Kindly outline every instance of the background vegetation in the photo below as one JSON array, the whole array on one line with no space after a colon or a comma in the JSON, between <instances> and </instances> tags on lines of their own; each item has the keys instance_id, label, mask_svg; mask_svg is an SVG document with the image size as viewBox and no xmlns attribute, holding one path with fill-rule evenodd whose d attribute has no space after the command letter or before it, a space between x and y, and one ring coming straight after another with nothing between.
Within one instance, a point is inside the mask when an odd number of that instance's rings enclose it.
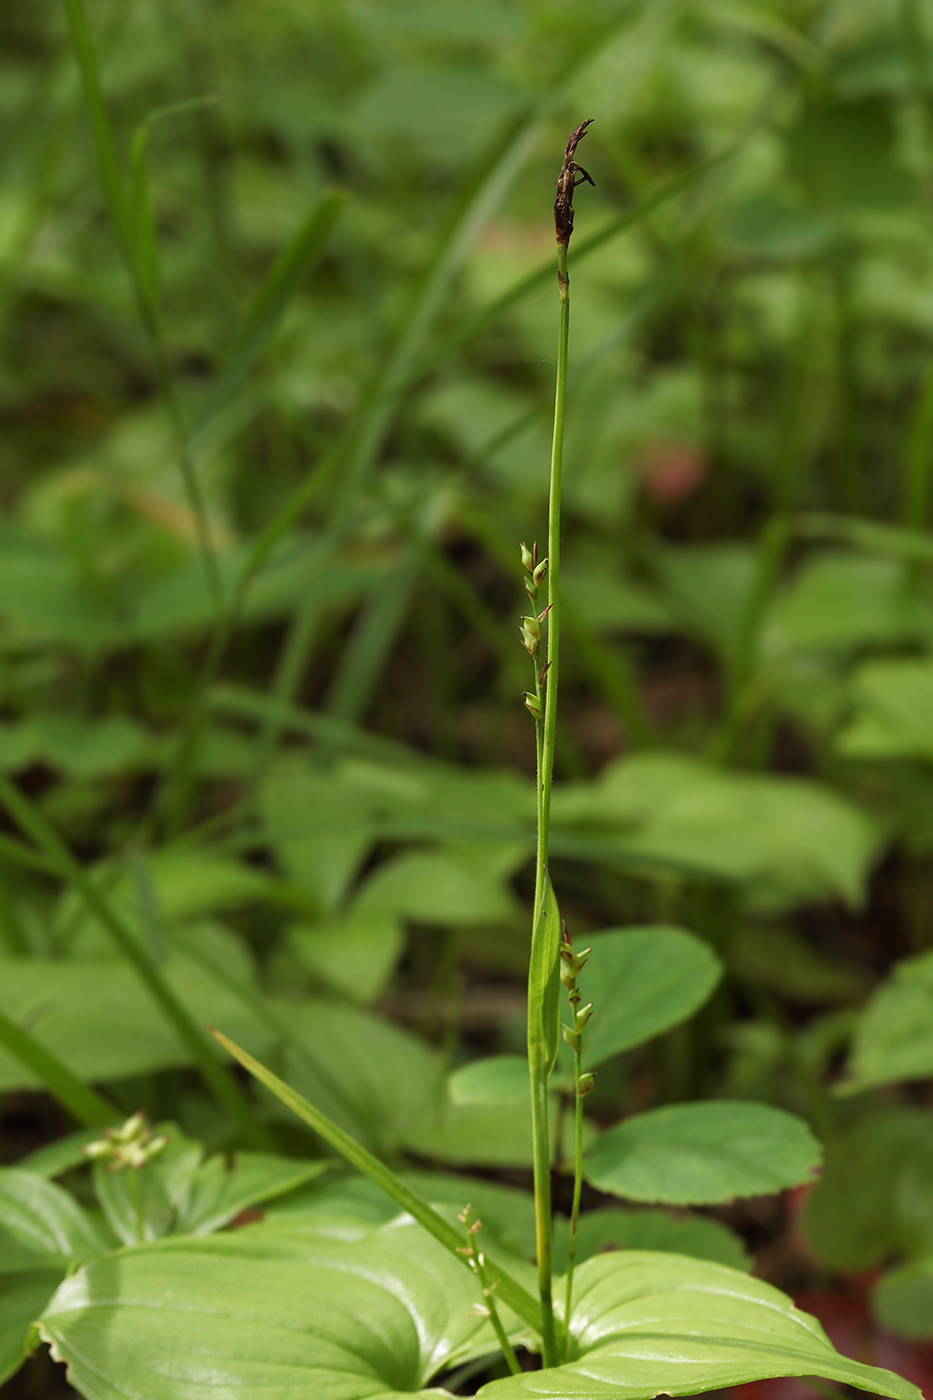
<instances>
[{"instance_id":1,"label":"background vegetation","mask_svg":"<svg viewBox=\"0 0 933 1400\"><path fill-rule=\"evenodd\" d=\"M198 1028L220 1025L388 1160L424 1170L447 1165L527 1188L530 1149L523 1100L471 1091L463 1069L480 1055L521 1051L533 840L534 731L520 700L528 671L516 624L523 605L518 540L544 539L556 304L550 201L567 131L593 115L585 162L598 184L578 200L565 502L565 639L552 875L575 941L618 926L677 924L705 937L727 969L714 998L696 1020L604 1065L587 1104L596 1131L636 1109L705 1097L761 1099L803 1115L829 1148L825 1180L807 1204L753 1201L720 1211L766 1277L799 1294L841 1330L839 1344L923 1380L933 1284L933 867L933 537L929 534L933 461L933 7L924 0L463 0L286 0L88 5L104 100L95 108L92 57L72 44L65 7L46 0L0 17L0 510L0 764L6 824L0 847L1 1155L8 1165L72 1132L79 1095L35 1059L38 1044L123 1110L177 1123L210 1152L257 1144L300 1159L322 1153L272 1102L220 1070ZM54 1383L40 1357L3 1394Z\"/></svg>"}]
</instances>

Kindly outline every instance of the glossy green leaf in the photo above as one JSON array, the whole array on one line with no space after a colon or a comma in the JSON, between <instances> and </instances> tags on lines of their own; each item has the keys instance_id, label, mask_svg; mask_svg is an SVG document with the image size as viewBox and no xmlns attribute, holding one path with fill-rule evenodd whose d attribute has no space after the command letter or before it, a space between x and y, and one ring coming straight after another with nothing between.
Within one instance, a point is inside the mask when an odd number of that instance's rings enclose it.
<instances>
[{"instance_id":1,"label":"glossy green leaf","mask_svg":"<svg viewBox=\"0 0 933 1400\"><path fill-rule=\"evenodd\" d=\"M875 1316L884 1330L912 1341L928 1341L933 1339L933 1257L928 1257L897 1269L882 1277L873 1292L872 1303Z\"/></svg>"},{"instance_id":2,"label":"glossy green leaf","mask_svg":"<svg viewBox=\"0 0 933 1400\"><path fill-rule=\"evenodd\" d=\"M725 1267L680 1256L626 1251L589 1260L575 1274L572 1332L574 1355L569 1363L549 1371L535 1371L488 1384L478 1393L482 1400L508 1400L512 1397L539 1397L543 1400L645 1400L661 1395L693 1395L769 1377L818 1376L899 1400L920 1400L919 1390L896 1375L848 1359L836 1352L818 1323L771 1286Z\"/></svg>"},{"instance_id":3,"label":"glossy green leaf","mask_svg":"<svg viewBox=\"0 0 933 1400\"><path fill-rule=\"evenodd\" d=\"M380 1151L391 1151L432 1117L444 1087L440 1061L420 1037L384 1018L361 1008L317 998L292 1005L282 1003L280 1014L295 1039L285 1058L287 1080L303 1095L353 1135Z\"/></svg>"},{"instance_id":4,"label":"glossy green leaf","mask_svg":"<svg viewBox=\"0 0 933 1400\"><path fill-rule=\"evenodd\" d=\"M741 1240L730 1230L715 1220L695 1215L675 1214L659 1209L630 1210L600 1209L582 1213L579 1222L576 1253L578 1263L609 1250L621 1249L673 1253L706 1260L747 1271L750 1263ZM559 1272L565 1267L570 1222L563 1216L555 1219L554 1256L555 1269Z\"/></svg>"},{"instance_id":5,"label":"glossy green leaf","mask_svg":"<svg viewBox=\"0 0 933 1400\"><path fill-rule=\"evenodd\" d=\"M193 1061L190 1051L161 1013L130 968L110 961L70 962L40 959L0 959L0 1006L12 1019L30 1024L34 1039L64 1062L79 1077L90 1082L119 1079ZM273 1045L269 1030L244 1011L242 1004L197 965L178 953L161 965L168 984L199 1022L219 1020L232 1027L250 1047L265 1053ZM42 1087L42 1078L7 1052L0 1049L0 1089Z\"/></svg>"},{"instance_id":6,"label":"glossy green leaf","mask_svg":"<svg viewBox=\"0 0 933 1400\"><path fill-rule=\"evenodd\" d=\"M215 1030L215 1036L228 1052L298 1118L309 1126L341 1155L353 1167L378 1186L463 1265L461 1232L405 1181L317 1108L259 1062ZM541 1325L540 1307L536 1299L521 1285L500 1268L489 1267L486 1278L499 1289L498 1297L510 1306L538 1332Z\"/></svg>"},{"instance_id":7,"label":"glossy green leaf","mask_svg":"<svg viewBox=\"0 0 933 1400\"><path fill-rule=\"evenodd\" d=\"M229 1166L220 1156L212 1158L202 1166L192 1181L183 1209L179 1213L177 1232L205 1235L222 1228L242 1212L294 1191L325 1171L328 1165L320 1161L303 1161L262 1153L238 1152Z\"/></svg>"},{"instance_id":8,"label":"glossy green leaf","mask_svg":"<svg viewBox=\"0 0 933 1400\"><path fill-rule=\"evenodd\" d=\"M311 926L295 925L289 931L290 945L303 964L320 980L354 1001L369 1003L386 989L405 946L405 935L398 921L390 916L354 916L352 910L345 919Z\"/></svg>"},{"instance_id":9,"label":"glossy green leaf","mask_svg":"<svg viewBox=\"0 0 933 1400\"><path fill-rule=\"evenodd\" d=\"M584 1064L591 1068L616 1053L628 1049L666 1031L694 1013L708 998L721 976L722 966L706 944L692 935L671 927L661 926L651 928L607 931L594 937L592 952L578 979L584 1003L593 1003L593 1012L583 1039Z\"/></svg>"},{"instance_id":10,"label":"glossy green leaf","mask_svg":"<svg viewBox=\"0 0 933 1400\"><path fill-rule=\"evenodd\" d=\"M104 1259L64 1282L42 1317L41 1328L56 1356L68 1362L73 1386L102 1400L122 1400L128 1391L143 1392L152 1400L175 1400L204 1386L245 1394L274 1394L282 1400L360 1400L421 1392L438 1372L471 1356L497 1350L488 1321L470 1314L478 1295L472 1274L412 1222L390 1224L360 1240L341 1241L295 1226L258 1225L205 1240L164 1240Z\"/></svg>"},{"instance_id":11,"label":"glossy green leaf","mask_svg":"<svg viewBox=\"0 0 933 1400\"><path fill-rule=\"evenodd\" d=\"M853 1090L904 1080L933 1077L933 951L897 964L892 977L875 992L859 1017L848 1063L846 1087Z\"/></svg>"},{"instance_id":12,"label":"glossy green leaf","mask_svg":"<svg viewBox=\"0 0 933 1400\"><path fill-rule=\"evenodd\" d=\"M461 1211L468 1203L472 1208L472 1217L481 1219L486 1239L489 1231L512 1253L529 1260L535 1256L534 1200L530 1192L460 1174L418 1172L403 1174L402 1180L435 1206L442 1205ZM267 1205L264 1217L270 1221L306 1221L322 1229L332 1228L335 1222L356 1221L366 1230L394 1219L399 1209L374 1183L358 1176L329 1177Z\"/></svg>"},{"instance_id":13,"label":"glossy green leaf","mask_svg":"<svg viewBox=\"0 0 933 1400\"><path fill-rule=\"evenodd\" d=\"M851 687L852 719L839 735L836 747L848 758L878 761L910 758L928 761L933 757L933 739L926 719L933 709L933 663L928 659L898 659L873 660L863 665L856 674Z\"/></svg>"},{"instance_id":14,"label":"glossy green leaf","mask_svg":"<svg viewBox=\"0 0 933 1400\"><path fill-rule=\"evenodd\" d=\"M904 1107L873 1113L840 1133L830 1145L821 1178L805 1205L802 1221L810 1245L822 1261L835 1270L860 1271L876 1267L891 1257L908 1257L933 1252L933 1115L926 1111Z\"/></svg>"},{"instance_id":15,"label":"glossy green leaf","mask_svg":"<svg viewBox=\"0 0 933 1400\"><path fill-rule=\"evenodd\" d=\"M16 1168L2 1168L0 1172L0 1226L17 1241L29 1249L54 1261L85 1260L92 1259L102 1252L105 1246L88 1216L68 1193L44 1178Z\"/></svg>"},{"instance_id":16,"label":"glossy green leaf","mask_svg":"<svg viewBox=\"0 0 933 1400\"><path fill-rule=\"evenodd\" d=\"M0 1385L17 1371L27 1355L27 1339L33 1323L48 1304L61 1280L61 1271L44 1271L0 1279ZM4 1243L0 1239L0 1250Z\"/></svg>"},{"instance_id":17,"label":"glossy green leaf","mask_svg":"<svg viewBox=\"0 0 933 1400\"><path fill-rule=\"evenodd\" d=\"M812 781L723 771L700 759L679 753L639 753L611 762L594 782L570 785L554 792L554 818L560 829L571 827L605 832L628 860L641 856L645 861L747 886L747 900L766 908L779 908L803 899L833 896L857 903L877 844L878 832L864 813L826 787Z\"/></svg>"},{"instance_id":18,"label":"glossy green leaf","mask_svg":"<svg viewBox=\"0 0 933 1400\"><path fill-rule=\"evenodd\" d=\"M353 908L361 915L375 914L406 919L427 924L468 925L472 923L509 922L516 916L517 905L502 881L489 874L482 866L448 854L413 851L402 855L379 867L361 888Z\"/></svg>"},{"instance_id":19,"label":"glossy green leaf","mask_svg":"<svg viewBox=\"0 0 933 1400\"><path fill-rule=\"evenodd\" d=\"M711 1204L741 1197L774 1192L809 1180L820 1161L821 1147L801 1120L781 1110L755 1103L717 1101L661 1108L630 1118L602 1135L584 1161L584 1175L589 1182L603 1190L633 1200L674 1204Z\"/></svg>"},{"instance_id":20,"label":"glossy green leaf","mask_svg":"<svg viewBox=\"0 0 933 1400\"><path fill-rule=\"evenodd\" d=\"M825 650L837 653L871 645L904 643L927 634L930 623L930 607L912 585L909 567L900 562L837 549L824 551L805 562L774 604L762 641L767 654L776 655L790 651Z\"/></svg>"}]
</instances>

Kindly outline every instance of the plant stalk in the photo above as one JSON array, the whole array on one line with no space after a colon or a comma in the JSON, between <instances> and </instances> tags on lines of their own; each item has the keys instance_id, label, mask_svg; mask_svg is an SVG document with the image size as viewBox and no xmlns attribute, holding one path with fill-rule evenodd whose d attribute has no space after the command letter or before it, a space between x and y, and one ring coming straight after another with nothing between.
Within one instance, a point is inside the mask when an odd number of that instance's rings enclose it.
<instances>
[{"instance_id":1,"label":"plant stalk","mask_svg":"<svg viewBox=\"0 0 933 1400\"><path fill-rule=\"evenodd\" d=\"M539 736L537 831L532 968L535 964L535 943L545 937L547 901L553 901L548 872L551 798L557 715L560 627L560 534L562 469L568 360L570 305L568 263L568 247L573 225L573 190L581 178L593 183L572 157L590 122L585 122L571 134L558 181L555 214L559 300L559 331L548 511L548 596L545 705ZM552 1062L531 1047L543 1028L529 1024L529 1063L531 1083L534 1181L538 1282L542 1314L543 1365L550 1368L560 1363L553 1304L551 1169L552 1146L549 1120L548 1085ZM555 1003L553 1028L555 1040L559 1012ZM529 1018L535 1002L529 985ZM545 1027L545 1040L549 1037L551 1027Z\"/></svg>"},{"instance_id":2,"label":"plant stalk","mask_svg":"<svg viewBox=\"0 0 933 1400\"><path fill-rule=\"evenodd\" d=\"M574 1182L567 1262L564 1313L564 1347L565 1359L569 1360L570 1325L572 1310L573 1281L582 1189L583 1139L583 1095L581 1091L582 1067L582 1052L579 1046L574 1050L575 1107L574 1159Z\"/></svg>"}]
</instances>

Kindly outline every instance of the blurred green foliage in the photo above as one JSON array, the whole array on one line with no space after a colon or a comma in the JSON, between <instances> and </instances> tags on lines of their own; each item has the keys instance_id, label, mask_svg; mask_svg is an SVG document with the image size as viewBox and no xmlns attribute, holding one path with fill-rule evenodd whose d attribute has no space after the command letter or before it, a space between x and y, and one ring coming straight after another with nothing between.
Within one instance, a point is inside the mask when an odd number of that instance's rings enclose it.
<instances>
[{"instance_id":1,"label":"blurred green foliage","mask_svg":"<svg viewBox=\"0 0 933 1400\"><path fill-rule=\"evenodd\" d=\"M103 98L97 131L64 7L47 1L0 14L0 762L37 819L75 853L87 885L19 811L0 840L0 1014L126 1110L174 1120L213 1149L239 1142L235 1097L217 1105L202 1021L214 1020L380 1154L461 1165L526 1166L527 1127L512 1103L457 1098L463 1066L520 1051L534 816L534 737L522 704L520 539L544 538L555 310L550 194L567 130L592 115L586 161L597 182L578 211L565 498L566 611L552 875L575 939L624 925L682 925L712 945L726 976L700 1017L639 1049L603 1020L614 1051L588 1104L602 1127L633 1111L704 1096L765 1099L802 1114L832 1143L861 1143L882 1109L883 1145L928 1137L933 889L931 474L933 470L933 3L929 0L303 0L87 3ZM54 1084L0 1027L0 1089L15 1094ZM319 1151L263 1097L257 1119L283 1153ZM114 943L113 920L140 951L135 972ZM854 1030L846 1098L830 1093ZM834 1236L827 1265L863 1255ZM887 1171L886 1145L865 1166L866 1180ZM926 1126L900 1128L903 1097ZM855 1013L898 958L898 972Z\"/></svg>"}]
</instances>

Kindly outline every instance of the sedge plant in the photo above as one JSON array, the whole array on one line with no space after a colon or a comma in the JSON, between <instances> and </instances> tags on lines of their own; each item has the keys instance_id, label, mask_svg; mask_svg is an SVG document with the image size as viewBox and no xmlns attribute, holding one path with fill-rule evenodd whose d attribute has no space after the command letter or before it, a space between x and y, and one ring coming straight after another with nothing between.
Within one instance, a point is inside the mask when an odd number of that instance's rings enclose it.
<instances>
[{"instance_id":1,"label":"sedge plant","mask_svg":"<svg viewBox=\"0 0 933 1400\"><path fill-rule=\"evenodd\" d=\"M551 802L557 715L560 630L560 545L562 472L569 345L570 289L568 250L574 222L573 195L579 183L596 183L574 158L578 146L593 118L576 127L567 142L554 204L559 302L559 329L549 493L547 557L539 561L537 547L521 546L526 591L532 604L532 613L522 619L521 637L534 665L534 690L525 692L525 703L535 722L537 753L537 834L532 934L529 964L527 1050L531 1091L538 1292L537 1301L504 1270L485 1261L481 1278L473 1254L464 1251L461 1238L448 1222L391 1171L256 1060L217 1032L218 1039L242 1064L359 1170L377 1183L480 1277L483 1300L488 1308L492 1290L540 1334L543 1365L559 1366L565 1349L566 1329L559 1338L554 1309L551 1189L552 1141L548 1096L558 1046L561 975L561 921L548 870ZM582 1171L582 1077L577 1050L575 1215L578 1219ZM546 580L547 603L538 613L539 591ZM502 1346L506 1362L513 1369L512 1349ZM578 1003L572 1003L575 1034L579 1018Z\"/></svg>"},{"instance_id":2,"label":"sedge plant","mask_svg":"<svg viewBox=\"0 0 933 1400\"><path fill-rule=\"evenodd\" d=\"M526 692L525 702L535 721L537 744L537 842L532 942L528 992L528 1054L531 1090L538 1282L542 1313L542 1343L545 1365L558 1365L559 1349L554 1317L551 1206L551 1138L548 1104L548 1083L557 1054L560 982L560 918L548 871L551 805L557 713L560 631L560 545L562 476L566 391L569 352L570 288L568 252L574 222L573 195L578 184L595 182L575 160L576 149L593 118L576 127L567 143L554 203L560 312L548 512L548 558L538 563L536 546L530 551L522 545L523 562L529 575L524 584L533 604L532 615L522 620L522 641L535 665L534 692ZM539 583L547 577L547 605L539 615L534 611ZM542 623L547 653L539 670Z\"/></svg>"},{"instance_id":3,"label":"sedge plant","mask_svg":"<svg viewBox=\"0 0 933 1400\"><path fill-rule=\"evenodd\" d=\"M665 927L603 931L590 949L575 953L563 928L548 869L559 666L561 484L569 334L568 256L575 187L591 179L574 158L589 121L574 129L564 153L555 205L560 319L547 549L521 548L530 608L521 638L535 669L526 698L537 736L537 859L528 983L527 1059L531 1090L537 1276L498 1232L494 1201L482 1207L489 1233L479 1249L479 1222L456 1194L455 1218L249 1054L215 1031L227 1051L352 1167L381 1189L406 1216L349 1238L272 1219L224 1234L239 1205L270 1199L269 1180L278 1195L309 1177L263 1152L243 1155L232 1174L205 1163L200 1214L190 1212L173 1239L152 1238L148 1185L175 1175L179 1144L153 1138L138 1115L91 1147L98 1196L119 1205L117 1233L127 1247L115 1253L83 1227L72 1252L80 1270L64 1279L49 1302L27 1301L40 1336L71 1366L70 1379L84 1395L99 1396L102 1383L168 1400L204 1386L204 1355L210 1355L212 1382L248 1395L273 1389L285 1399L356 1400L450 1393L426 1388L460 1361L470 1372L499 1346L506 1371L482 1386L481 1400L561 1400L568 1394L649 1400L658 1394L689 1395L779 1375L825 1377L898 1400L920 1400L915 1387L893 1375L840 1356L817 1325L775 1289L713 1256L661 1249L640 1248L608 1212L593 1212L579 1233L582 1182L629 1200L704 1206L812 1180L820 1148L801 1121L767 1105L721 1101L675 1105L629 1117L599 1134L584 1158L583 1099L593 1084L593 1066L678 1024L706 1001L721 970L713 954L688 932ZM563 1033L573 1055L575 1098L573 1203L564 1280L554 1285L551 1206L552 1138L548 1091L558 1049L562 986L571 1012ZM4 791L0 795L53 870L66 873L161 1004L182 1036L189 1033L161 976L97 889L64 854L32 807ZM30 1171L7 1173L5 1229L15 1214L11 1201L55 1203L71 1223L83 1220L78 1205ZM659 961L678 967L678 986L659 1001L652 983ZM108 1116L103 1102L79 1100L64 1077L61 1089L89 1121ZM239 1089L210 1058L204 1077L219 1076L241 1111ZM253 1182L245 1197L230 1198L229 1175ZM596 985L605 986L591 1022L587 998ZM540 1373L518 1348L541 1353ZM601 1241L623 1248L600 1253Z\"/></svg>"}]
</instances>

